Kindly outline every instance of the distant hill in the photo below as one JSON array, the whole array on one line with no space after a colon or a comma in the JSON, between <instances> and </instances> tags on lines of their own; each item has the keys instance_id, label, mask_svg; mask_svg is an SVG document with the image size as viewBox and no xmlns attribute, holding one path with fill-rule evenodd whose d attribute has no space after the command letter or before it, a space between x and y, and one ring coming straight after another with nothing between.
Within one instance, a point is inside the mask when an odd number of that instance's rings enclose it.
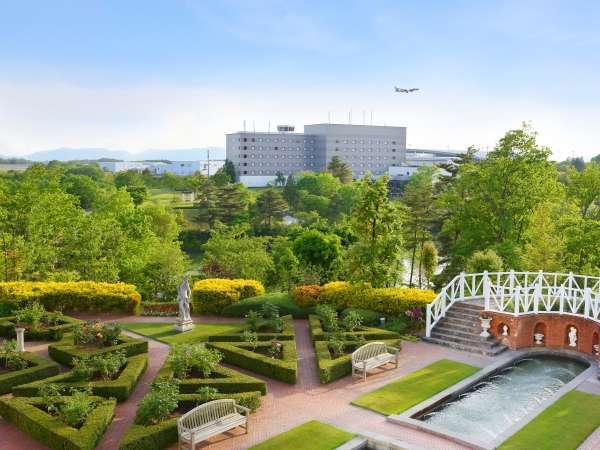
<instances>
[{"instance_id":1,"label":"distant hill","mask_svg":"<svg viewBox=\"0 0 600 450\"><path fill-rule=\"evenodd\" d=\"M177 161L206 159L208 151L211 159L225 159L225 149L218 147L209 147L207 148L171 149L151 149L136 153L122 150L114 150L102 148L61 148L34 152L24 157L28 160L41 162L55 160L63 161L107 159L114 160L173 160Z\"/></svg>"}]
</instances>

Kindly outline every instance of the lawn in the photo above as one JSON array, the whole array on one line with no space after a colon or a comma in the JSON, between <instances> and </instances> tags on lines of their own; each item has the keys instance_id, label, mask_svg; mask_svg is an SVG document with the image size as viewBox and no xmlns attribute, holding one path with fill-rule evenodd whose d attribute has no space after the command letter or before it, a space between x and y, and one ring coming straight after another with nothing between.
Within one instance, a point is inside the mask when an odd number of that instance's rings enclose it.
<instances>
[{"instance_id":1,"label":"lawn","mask_svg":"<svg viewBox=\"0 0 600 450\"><path fill-rule=\"evenodd\" d=\"M251 447L251 450L286 450L290 449L297 450L332 450L350 440L355 436L353 434L339 429L335 427L314 420L305 423L288 431L278 435L255 446Z\"/></svg>"},{"instance_id":2,"label":"lawn","mask_svg":"<svg viewBox=\"0 0 600 450\"><path fill-rule=\"evenodd\" d=\"M157 340L170 345L182 343L194 343L207 341L210 335L224 334L238 332L242 330L242 323L220 323L218 324L196 323L193 329L189 331L181 333L173 330L173 322L168 322L154 323L148 322L146 323L122 323L123 328L144 336Z\"/></svg>"},{"instance_id":3,"label":"lawn","mask_svg":"<svg viewBox=\"0 0 600 450\"><path fill-rule=\"evenodd\" d=\"M576 449L600 424L600 396L578 391L571 391L550 406L524 427L512 436L499 447L502 450L524 450L528 449L545 450L559 449L564 450Z\"/></svg>"},{"instance_id":4,"label":"lawn","mask_svg":"<svg viewBox=\"0 0 600 450\"><path fill-rule=\"evenodd\" d=\"M397 414L401 413L477 372L479 368L447 359L443 359L405 376L376 390L362 396L352 402L354 405L362 407L387 415Z\"/></svg>"}]
</instances>

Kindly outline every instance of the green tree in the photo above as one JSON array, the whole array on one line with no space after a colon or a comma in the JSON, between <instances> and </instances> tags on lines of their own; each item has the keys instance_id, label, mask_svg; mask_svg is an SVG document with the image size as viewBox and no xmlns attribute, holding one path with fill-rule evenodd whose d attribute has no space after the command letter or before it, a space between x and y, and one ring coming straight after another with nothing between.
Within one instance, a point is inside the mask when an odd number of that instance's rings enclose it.
<instances>
[{"instance_id":1,"label":"green tree","mask_svg":"<svg viewBox=\"0 0 600 450\"><path fill-rule=\"evenodd\" d=\"M348 270L351 280L358 282L368 282L375 287L392 286L396 284L400 278L401 272L402 240L401 217L398 205L390 201L388 197L388 188L389 176L383 176L372 182L371 175L367 174L359 183L359 199L356 207L351 214L351 223L352 231L357 240L348 250L347 261Z\"/></svg>"},{"instance_id":2,"label":"green tree","mask_svg":"<svg viewBox=\"0 0 600 450\"><path fill-rule=\"evenodd\" d=\"M420 167L412 176L405 189L402 199L407 208L406 220L404 224L407 246L411 253L409 285L413 286L413 279L414 267L417 255L417 249L422 254L424 242L428 240L431 236L430 228L434 210L433 179L435 168L431 167ZM419 277L421 272L421 267L419 267Z\"/></svg>"},{"instance_id":3,"label":"green tree","mask_svg":"<svg viewBox=\"0 0 600 450\"><path fill-rule=\"evenodd\" d=\"M560 220L556 206L549 203L541 203L533 212L530 225L526 233L527 244L524 247L521 258L521 264L523 269L530 271L560 272L564 269L563 262L565 247L565 242L557 224Z\"/></svg>"},{"instance_id":4,"label":"green tree","mask_svg":"<svg viewBox=\"0 0 600 450\"><path fill-rule=\"evenodd\" d=\"M247 189L244 185L240 183L219 186L216 192L216 202L215 206L216 218L225 224L233 224L241 221L247 218L249 201Z\"/></svg>"},{"instance_id":5,"label":"green tree","mask_svg":"<svg viewBox=\"0 0 600 450\"><path fill-rule=\"evenodd\" d=\"M341 249L340 239L337 235L324 233L313 229L305 231L296 238L293 243L293 252L301 263L317 269L323 276L322 282L333 278L337 272L340 263Z\"/></svg>"},{"instance_id":6,"label":"green tree","mask_svg":"<svg viewBox=\"0 0 600 450\"><path fill-rule=\"evenodd\" d=\"M149 195L148 190L145 185L129 185L125 187L127 191L130 195L135 205L138 206L142 204L143 202L147 200Z\"/></svg>"},{"instance_id":7,"label":"green tree","mask_svg":"<svg viewBox=\"0 0 600 450\"><path fill-rule=\"evenodd\" d=\"M502 272L504 265L502 258L492 249L490 249L483 251L475 251L467 261L466 270L469 273L483 273L484 271L493 272Z\"/></svg>"},{"instance_id":8,"label":"green tree","mask_svg":"<svg viewBox=\"0 0 600 450\"><path fill-rule=\"evenodd\" d=\"M287 238L282 237L274 239L271 252L273 263L273 270L271 275L269 284L278 288L290 291L299 279L299 261L293 251L292 246Z\"/></svg>"},{"instance_id":9,"label":"green tree","mask_svg":"<svg viewBox=\"0 0 600 450\"><path fill-rule=\"evenodd\" d=\"M352 168L337 155L332 157L326 169L335 177L339 179L342 183L346 184L352 182Z\"/></svg>"},{"instance_id":10,"label":"green tree","mask_svg":"<svg viewBox=\"0 0 600 450\"><path fill-rule=\"evenodd\" d=\"M230 160L226 160L224 165L212 176L213 182L218 186L223 186L230 183L234 183L236 180L236 173L235 168L233 164Z\"/></svg>"},{"instance_id":11,"label":"green tree","mask_svg":"<svg viewBox=\"0 0 600 450\"><path fill-rule=\"evenodd\" d=\"M281 171L277 171L276 176L275 182L275 186L279 186L283 187L285 184L286 183L286 179L284 175Z\"/></svg>"},{"instance_id":12,"label":"green tree","mask_svg":"<svg viewBox=\"0 0 600 450\"><path fill-rule=\"evenodd\" d=\"M437 268L438 262L438 254L437 249L435 245L432 241L426 241L423 245L421 254L422 270L423 274L424 274L428 284L430 283L434 275ZM419 282L419 287L421 287L421 276Z\"/></svg>"},{"instance_id":13,"label":"green tree","mask_svg":"<svg viewBox=\"0 0 600 450\"><path fill-rule=\"evenodd\" d=\"M600 203L600 163L592 162L585 166L584 170L578 171L573 169L568 172L568 194L576 201L580 208L581 214L585 218L589 213L594 210L594 205Z\"/></svg>"},{"instance_id":14,"label":"green tree","mask_svg":"<svg viewBox=\"0 0 600 450\"><path fill-rule=\"evenodd\" d=\"M217 189L212 179L206 179L199 187L196 193L196 201L195 206L197 210L196 221L207 225L208 229L212 229L216 220L218 220L217 197Z\"/></svg>"},{"instance_id":15,"label":"green tree","mask_svg":"<svg viewBox=\"0 0 600 450\"><path fill-rule=\"evenodd\" d=\"M256 206L261 222L265 224L267 227L271 227L274 221L280 220L288 209L288 205L283 196L279 191L274 188L267 188L259 194L256 202Z\"/></svg>"},{"instance_id":16,"label":"green tree","mask_svg":"<svg viewBox=\"0 0 600 450\"><path fill-rule=\"evenodd\" d=\"M287 178L285 185L283 189L283 194L286 200L290 206L295 207L298 201L298 193L297 182L293 174L289 174Z\"/></svg>"}]
</instances>

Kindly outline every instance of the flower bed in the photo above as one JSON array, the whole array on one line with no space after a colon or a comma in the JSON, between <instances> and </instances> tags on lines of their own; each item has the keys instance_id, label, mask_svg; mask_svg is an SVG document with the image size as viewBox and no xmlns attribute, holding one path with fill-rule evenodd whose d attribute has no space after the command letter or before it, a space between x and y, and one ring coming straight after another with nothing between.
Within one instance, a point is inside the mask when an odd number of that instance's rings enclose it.
<instances>
[{"instance_id":1,"label":"flower bed","mask_svg":"<svg viewBox=\"0 0 600 450\"><path fill-rule=\"evenodd\" d=\"M51 358L60 363L66 365L72 365L73 358L82 358L88 356L113 352L119 350L124 350L127 356L129 357L148 352L148 342L144 340L130 337L123 334L119 335L116 345L112 345L103 347L98 347L92 344L83 345L74 343L74 334L66 334L60 342L53 343L48 346L48 352Z\"/></svg>"},{"instance_id":2,"label":"flower bed","mask_svg":"<svg viewBox=\"0 0 600 450\"><path fill-rule=\"evenodd\" d=\"M256 332L257 339L260 341L270 341L274 340L289 341L293 341L295 338L295 330L292 316L290 315L280 317L283 325L281 332L270 332L260 331ZM208 341L211 342L244 342L244 332L239 332L237 333L231 333L209 336Z\"/></svg>"},{"instance_id":3,"label":"flower bed","mask_svg":"<svg viewBox=\"0 0 600 450\"><path fill-rule=\"evenodd\" d=\"M39 395L40 387L46 384L51 383L59 385L64 390L62 394L66 394L72 388L76 388L90 386L94 395L106 398L114 398L120 402L126 400L131 394L148 365L148 354L141 354L128 358L125 366L114 380L101 380L95 381L81 380L72 372L60 374L40 381L36 381L13 388L13 395L20 397L34 397Z\"/></svg>"},{"instance_id":4,"label":"flower bed","mask_svg":"<svg viewBox=\"0 0 600 450\"><path fill-rule=\"evenodd\" d=\"M297 357L295 341L280 341L282 351L281 359L274 358L257 352L262 350L266 351L273 344L270 342L258 342L254 343L240 342L207 342L207 347L215 349L221 352L224 356L224 362L288 383L295 384L297 380Z\"/></svg>"},{"instance_id":5,"label":"flower bed","mask_svg":"<svg viewBox=\"0 0 600 450\"><path fill-rule=\"evenodd\" d=\"M377 328L361 326L361 327L354 331L350 332L342 332L345 340L350 340L358 338L361 336L367 341L380 340L399 339L400 335L397 333ZM318 315L309 315L309 331L313 341L327 341L332 333L323 330L322 322Z\"/></svg>"},{"instance_id":6,"label":"flower bed","mask_svg":"<svg viewBox=\"0 0 600 450\"><path fill-rule=\"evenodd\" d=\"M59 418L51 415L43 410L44 404L39 397L30 398L26 397L16 397L12 398L0 398L0 414L4 419L13 424L21 430L51 449L60 450L90 450L94 449L113 418L116 404L116 400L97 397L92 398L96 403L93 410L89 414L80 428L74 428L66 424Z\"/></svg>"},{"instance_id":7,"label":"flower bed","mask_svg":"<svg viewBox=\"0 0 600 450\"><path fill-rule=\"evenodd\" d=\"M178 303L172 302L143 302L141 306L141 315L146 316L165 316L165 317L178 315L179 307Z\"/></svg>"},{"instance_id":8,"label":"flower bed","mask_svg":"<svg viewBox=\"0 0 600 450\"><path fill-rule=\"evenodd\" d=\"M336 358L333 357L326 341L314 341L316 355L319 374L319 379L322 384L328 383L344 377L350 374L352 369L351 364L351 353L362 344L355 341L343 341L344 347L346 353ZM400 345L400 341L397 339L380 340L390 346Z\"/></svg>"},{"instance_id":9,"label":"flower bed","mask_svg":"<svg viewBox=\"0 0 600 450\"><path fill-rule=\"evenodd\" d=\"M41 380L55 375L59 373L59 366L54 362L29 352L18 352L18 357L23 359L27 362L29 366L20 370L11 370L0 374L0 394L4 394L9 392L17 386L37 380Z\"/></svg>"},{"instance_id":10,"label":"flower bed","mask_svg":"<svg viewBox=\"0 0 600 450\"><path fill-rule=\"evenodd\" d=\"M49 340L56 341L61 340L65 332L71 331L74 325L82 323L82 321L78 319L63 315L61 315L57 320L58 324L54 325L33 327L25 327L25 340ZM5 337L12 337L16 336L15 327L17 324L17 318L14 316L0 317L0 336Z\"/></svg>"}]
</instances>

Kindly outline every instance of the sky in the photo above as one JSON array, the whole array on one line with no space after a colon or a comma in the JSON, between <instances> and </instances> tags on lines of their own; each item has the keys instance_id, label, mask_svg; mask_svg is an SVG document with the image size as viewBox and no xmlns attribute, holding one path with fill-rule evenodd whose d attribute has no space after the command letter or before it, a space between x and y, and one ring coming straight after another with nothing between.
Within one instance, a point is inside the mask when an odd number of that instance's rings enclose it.
<instances>
[{"instance_id":1,"label":"sky","mask_svg":"<svg viewBox=\"0 0 600 450\"><path fill-rule=\"evenodd\" d=\"M294 124L300 132L304 124L325 122L348 123L351 110L352 124L372 123L407 126L409 148L491 148L504 133L528 121L539 134L539 142L552 148L556 159L600 154L600 2L594 0L442 1L369 0L312 1L72 0L0 0L0 155L24 155L34 151L60 147L98 147L134 151L150 148L183 148L225 145L225 133L242 130L244 119L248 129L266 130L269 124ZM414 94L394 94L394 86L421 88Z\"/></svg>"}]
</instances>

